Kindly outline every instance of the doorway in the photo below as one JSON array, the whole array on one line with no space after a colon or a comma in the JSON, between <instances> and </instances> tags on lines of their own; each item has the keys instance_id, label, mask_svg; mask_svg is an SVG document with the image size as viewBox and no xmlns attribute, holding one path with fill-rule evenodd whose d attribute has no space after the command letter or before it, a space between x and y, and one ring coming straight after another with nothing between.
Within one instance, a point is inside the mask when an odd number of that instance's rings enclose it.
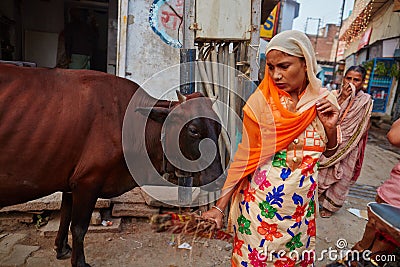
<instances>
[{"instance_id":1,"label":"doorway","mask_svg":"<svg viewBox=\"0 0 400 267\"><path fill-rule=\"evenodd\" d=\"M79 18L83 25L87 26L88 31L84 32L79 36L78 40L74 40L76 46L84 46L84 48L78 48L91 51L84 51L90 54L90 69L105 72L107 72L108 32L108 15L109 3L104 1L100 2L88 1L90 2L72 1L66 1L64 7L64 30L65 36L71 36L71 34L66 34L73 28L69 25L74 25L71 13L75 13ZM82 32L83 27L78 26L73 30ZM68 39L73 39L68 37L65 42L68 46ZM87 44L83 41L87 40Z\"/></svg>"},{"instance_id":2,"label":"doorway","mask_svg":"<svg viewBox=\"0 0 400 267\"><path fill-rule=\"evenodd\" d=\"M2 0L0 4L1 38L3 41L1 47L0 60L5 60L35 62L38 67L61 67L59 62L65 40L63 40L63 33L67 24L70 20L70 9L74 8L79 10L83 19L92 24L96 30L96 37L94 42L90 69L115 74L115 66L117 34L117 8L118 4L117 0L87 0L83 1L75 0Z\"/></svg>"}]
</instances>

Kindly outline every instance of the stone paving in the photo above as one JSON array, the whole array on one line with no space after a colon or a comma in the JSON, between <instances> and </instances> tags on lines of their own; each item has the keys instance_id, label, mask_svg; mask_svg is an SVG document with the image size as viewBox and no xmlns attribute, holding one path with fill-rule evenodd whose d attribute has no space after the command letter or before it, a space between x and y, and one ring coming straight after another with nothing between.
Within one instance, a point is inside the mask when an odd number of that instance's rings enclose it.
<instances>
[{"instance_id":1,"label":"stone paving","mask_svg":"<svg viewBox=\"0 0 400 267\"><path fill-rule=\"evenodd\" d=\"M24 234L15 234L9 233L11 234L0 234L0 266L4 267L13 266L20 266L24 264L29 256L40 248L39 246L31 246L18 244L19 241L23 240L27 236Z\"/></svg>"},{"instance_id":2,"label":"stone paving","mask_svg":"<svg viewBox=\"0 0 400 267\"><path fill-rule=\"evenodd\" d=\"M40 235L46 237L53 242L58 230L60 217L58 212L61 206L62 193L58 192L51 195L25 203L11 206L0 209L0 267L15 266L42 266L58 264L68 264L69 261L59 261L55 264L52 260L46 263L37 257L32 257L28 260L31 254L39 249L39 246L31 246L19 244L26 236L26 234L8 233L2 232L1 224L9 225L17 223L33 224L33 214L39 214L43 211L52 211L51 216L47 224L39 228ZM158 214L164 203L158 202L152 197L143 192L140 188L136 188L118 197L111 199L99 199L96 204L95 210L92 216L92 223L89 227L88 234L93 233L119 233L121 230L121 217L139 217L150 218L153 214ZM175 193L176 188L168 189L157 187L149 190L153 190L155 194L167 196L171 199ZM98 220L99 209L108 209L111 216L108 216L106 220L110 221L112 225L102 226L102 219ZM194 199L198 197L198 193L193 195ZM146 204L157 204L156 207ZM93 221L97 222L94 226Z\"/></svg>"},{"instance_id":3,"label":"stone paving","mask_svg":"<svg viewBox=\"0 0 400 267\"><path fill-rule=\"evenodd\" d=\"M343 208L330 219L317 218L317 251L319 252L325 249L335 248L338 240L345 240L349 248L359 240L363 233L366 220L353 215L346 209L353 208L361 210L366 210L366 203L373 200L375 195L375 188L388 178L392 167L400 158L398 151L385 149L382 145L382 140L371 135L367 147L365 160L360 178L352 190ZM48 251L44 251L38 246L30 246L22 244L26 234L11 232L3 232L0 226L0 267L17 266L31 267L38 266L70 266L70 261L56 261L54 257L49 260ZM146 205L156 203L154 199L142 196L140 189L136 189L113 200L104 200L103 205L110 208L110 204L122 207L120 215L131 216L128 212L132 210L134 214L147 217L158 212L160 207L150 207L146 211ZM31 203L10 207L0 210L0 222L7 221L32 223L32 215L25 215L28 213L14 214L19 209L25 211L38 211L38 207L56 210L59 206L60 196L52 197L53 201L45 200L41 202L35 201L37 206ZM58 220L56 216L44 227L40 228L41 235L49 237L49 242L53 242L58 226ZM88 232L104 233L108 231L111 234L120 232L121 219L116 217L112 227L107 227L97 226L91 226ZM134 266L121 264L120 257L116 258L107 258L108 261L114 260L115 266ZM315 264L318 267L330 262L326 257ZM98 255L94 258L88 260L89 262L100 261L102 255ZM114 240L113 244L117 242L126 242L124 238L118 240ZM7 213L10 217L1 217ZM149 266L152 259L147 259ZM122 252L125 247L118 248ZM118 209L113 213L118 215ZM140 210L133 210L137 206ZM98 264L94 266L104 266ZM130 200L134 203L129 204Z\"/></svg>"}]
</instances>

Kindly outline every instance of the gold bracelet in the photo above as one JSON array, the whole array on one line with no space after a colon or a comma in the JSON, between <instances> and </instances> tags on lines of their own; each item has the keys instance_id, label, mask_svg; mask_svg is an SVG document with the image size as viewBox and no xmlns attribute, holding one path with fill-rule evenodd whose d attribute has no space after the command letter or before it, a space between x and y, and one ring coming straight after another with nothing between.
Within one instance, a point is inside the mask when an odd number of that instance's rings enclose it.
<instances>
[{"instance_id":1,"label":"gold bracelet","mask_svg":"<svg viewBox=\"0 0 400 267\"><path fill-rule=\"evenodd\" d=\"M215 205L211 207L219 211L223 216L224 218L225 216L225 215L223 211L222 212L222 208L221 210L218 206Z\"/></svg>"},{"instance_id":2,"label":"gold bracelet","mask_svg":"<svg viewBox=\"0 0 400 267\"><path fill-rule=\"evenodd\" d=\"M334 147L330 148L326 148L325 150L327 151L331 151L337 149L339 145L339 142L337 142L337 143Z\"/></svg>"}]
</instances>

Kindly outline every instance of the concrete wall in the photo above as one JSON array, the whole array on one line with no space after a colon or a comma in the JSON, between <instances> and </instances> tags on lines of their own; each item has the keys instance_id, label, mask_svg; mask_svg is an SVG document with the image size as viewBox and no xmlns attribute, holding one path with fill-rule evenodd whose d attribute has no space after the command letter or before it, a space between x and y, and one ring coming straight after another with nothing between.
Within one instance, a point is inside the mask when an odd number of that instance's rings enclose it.
<instances>
[{"instance_id":1,"label":"concrete wall","mask_svg":"<svg viewBox=\"0 0 400 267\"><path fill-rule=\"evenodd\" d=\"M128 18L126 62L126 78L132 80L141 85L153 96L159 98L170 99L175 96L174 91L179 82L179 67L172 68L170 67L179 64L180 60L178 48L174 48L166 43L151 29L149 21L149 14L152 0L129 0ZM167 91L172 91L172 93L165 95ZM174 1L170 1L170 4L174 4ZM159 26L162 27L161 23Z\"/></svg>"}]
</instances>

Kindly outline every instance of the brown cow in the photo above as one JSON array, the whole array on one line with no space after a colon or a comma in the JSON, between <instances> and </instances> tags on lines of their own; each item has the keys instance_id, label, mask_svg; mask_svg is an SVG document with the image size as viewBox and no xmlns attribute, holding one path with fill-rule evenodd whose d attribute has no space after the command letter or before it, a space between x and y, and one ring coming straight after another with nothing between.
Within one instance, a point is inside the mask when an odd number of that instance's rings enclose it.
<instances>
[{"instance_id":1,"label":"brown cow","mask_svg":"<svg viewBox=\"0 0 400 267\"><path fill-rule=\"evenodd\" d=\"M0 64L0 207L21 203L59 191L63 192L60 226L55 242L58 259L71 256L71 249L67 242L70 224L72 235L72 266L90 266L85 262L84 249L84 238L97 197L108 198L119 195L137 186L128 169L139 169L134 175L139 184L148 182L154 179L153 168L158 175L166 171L174 172L174 167L165 159L160 138L167 150L175 134L179 135L179 145L185 157L191 160L197 160L200 156L199 145L206 137L216 143L221 129L217 116L211 109L212 101L195 93L191 99L205 99L199 102L194 101L189 105L166 101L158 101L150 96L134 82L107 74L94 71L30 68ZM214 180L223 173L218 152L215 158L206 169L201 169L194 175L194 185L204 185ZM162 124L170 112L172 120L161 139ZM191 173L186 170L175 169L176 173ZM176 129L175 125L182 125L182 129ZM125 162L123 150L128 157ZM144 158L150 158L150 165ZM178 111L173 116L171 110ZM145 117L147 111L151 119Z\"/></svg>"}]
</instances>

